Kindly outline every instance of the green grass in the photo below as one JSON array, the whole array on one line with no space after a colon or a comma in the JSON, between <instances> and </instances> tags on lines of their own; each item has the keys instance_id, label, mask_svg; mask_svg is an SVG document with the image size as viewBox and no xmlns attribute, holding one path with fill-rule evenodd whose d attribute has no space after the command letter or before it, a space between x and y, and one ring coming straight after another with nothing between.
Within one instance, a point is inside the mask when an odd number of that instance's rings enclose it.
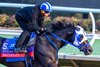
<instances>
[{"instance_id":1,"label":"green grass","mask_svg":"<svg viewBox=\"0 0 100 67\"><path fill-rule=\"evenodd\" d=\"M0 63L0 67L8 67L6 66L5 66L1 64Z\"/></svg>"},{"instance_id":2,"label":"green grass","mask_svg":"<svg viewBox=\"0 0 100 67\"><path fill-rule=\"evenodd\" d=\"M93 55L100 55L100 39L94 41L96 42L93 44Z\"/></svg>"},{"instance_id":3,"label":"green grass","mask_svg":"<svg viewBox=\"0 0 100 67\"><path fill-rule=\"evenodd\" d=\"M0 34L0 37L9 38L14 37L11 35L5 35L1 34L3 35Z\"/></svg>"}]
</instances>

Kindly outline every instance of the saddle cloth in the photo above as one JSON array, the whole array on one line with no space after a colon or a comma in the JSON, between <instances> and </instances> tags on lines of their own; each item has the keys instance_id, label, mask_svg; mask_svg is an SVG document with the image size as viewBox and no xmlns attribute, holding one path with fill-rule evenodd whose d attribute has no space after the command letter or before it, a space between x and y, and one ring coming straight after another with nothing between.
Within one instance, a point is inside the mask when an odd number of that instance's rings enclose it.
<instances>
[{"instance_id":1,"label":"saddle cloth","mask_svg":"<svg viewBox=\"0 0 100 67\"><path fill-rule=\"evenodd\" d=\"M0 57L2 58L6 58L6 61L9 62L20 61L24 61L26 56L26 53L15 53L14 50L15 47L14 47L18 38L12 37L14 38L6 38L2 45L2 47L0 47ZM27 48L27 53L28 57L32 58L33 60L34 58L34 45L32 45Z\"/></svg>"}]
</instances>

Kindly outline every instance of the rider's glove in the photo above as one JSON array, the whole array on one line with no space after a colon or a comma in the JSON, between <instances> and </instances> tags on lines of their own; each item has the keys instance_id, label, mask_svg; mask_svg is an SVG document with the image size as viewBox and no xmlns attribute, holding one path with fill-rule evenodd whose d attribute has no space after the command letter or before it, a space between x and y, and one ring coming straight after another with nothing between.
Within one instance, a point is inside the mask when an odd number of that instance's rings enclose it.
<instances>
[{"instance_id":1,"label":"rider's glove","mask_svg":"<svg viewBox=\"0 0 100 67\"><path fill-rule=\"evenodd\" d=\"M44 33L45 31L46 33L46 29L45 28L41 28L37 31L35 32L39 35L40 35Z\"/></svg>"},{"instance_id":2,"label":"rider's glove","mask_svg":"<svg viewBox=\"0 0 100 67\"><path fill-rule=\"evenodd\" d=\"M46 32L46 28L41 28L39 31L42 33Z\"/></svg>"},{"instance_id":3,"label":"rider's glove","mask_svg":"<svg viewBox=\"0 0 100 67\"><path fill-rule=\"evenodd\" d=\"M41 35L42 34L46 32L47 33L51 32L51 29L49 28L41 28L41 30L40 28L38 32L37 30L37 34Z\"/></svg>"}]
</instances>

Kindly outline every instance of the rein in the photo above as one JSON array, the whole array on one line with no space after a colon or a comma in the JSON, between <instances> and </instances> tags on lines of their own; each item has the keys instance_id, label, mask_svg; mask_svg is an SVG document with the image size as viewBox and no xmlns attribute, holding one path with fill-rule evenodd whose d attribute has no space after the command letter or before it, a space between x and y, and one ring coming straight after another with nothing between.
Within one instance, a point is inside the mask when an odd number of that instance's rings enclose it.
<instances>
[{"instance_id":1,"label":"rein","mask_svg":"<svg viewBox=\"0 0 100 67\"><path fill-rule=\"evenodd\" d=\"M52 36L60 40L61 41L65 42L65 47L68 43L69 42L65 40L53 33L49 32ZM58 48L57 47L54 43L49 37L49 36L45 34L46 37L51 44L57 51L58 53Z\"/></svg>"},{"instance_id":2,"label":"rein","mask_svg":"<svg viewBox=\"0 0 100 67\"><path fill-rule=\"evenodd\" d=\"M75 47L80 48L80 46L75 45L71 43L64 39L63 39L55 34L50 32L49 32L52 36L60 40L61 41L65 42L65 43L64 47L65 46L68 44L73 45ZM46 37L51 44L57 51L58 53L58 49L56 45L55 43L54 45L54 43L49 37L46 33L45 35ZM74 38L73 37L73 39L74 39Z\"/></svg>"}]
</instances>

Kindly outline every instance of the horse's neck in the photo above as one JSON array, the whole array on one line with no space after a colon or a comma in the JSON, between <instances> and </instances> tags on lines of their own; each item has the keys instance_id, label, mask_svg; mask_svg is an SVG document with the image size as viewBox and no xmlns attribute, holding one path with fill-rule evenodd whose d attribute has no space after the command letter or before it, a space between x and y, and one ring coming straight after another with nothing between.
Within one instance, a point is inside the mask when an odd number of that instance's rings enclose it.
<instances>
[{"instance_id":1,"label":"horse's neck","mask_svg":"<svg viewBox=\"0 0 100 67\"><path fill-rule=\"evenodd\" d=\"M61 38L69 42L70 42L74 41L71 39L73 39L74 31L74 27L69 27L69 28L57 30L53 32L55 34ZM57 44L55 44L59 47L57 48L60 48L64 46L66 42L60 41L59 40ZM56 43L57 38L55 41Z\"/></svg>"},{"instance_id":2,"label":"horse's neck","mask_svg":"<svg viewBox=\"0 0 100 67\"><path fill-rule=\"evenodd\" d=\"M51 40L54 42L58 49L59 49L64 46L65 42L62 41L57 38L56 38L51 35L50 36ZM63 32L60 31L62 30L53 32L54 34L63 39L67 38L66 37L66 34Z\"/></svg>"}]
</instances>

